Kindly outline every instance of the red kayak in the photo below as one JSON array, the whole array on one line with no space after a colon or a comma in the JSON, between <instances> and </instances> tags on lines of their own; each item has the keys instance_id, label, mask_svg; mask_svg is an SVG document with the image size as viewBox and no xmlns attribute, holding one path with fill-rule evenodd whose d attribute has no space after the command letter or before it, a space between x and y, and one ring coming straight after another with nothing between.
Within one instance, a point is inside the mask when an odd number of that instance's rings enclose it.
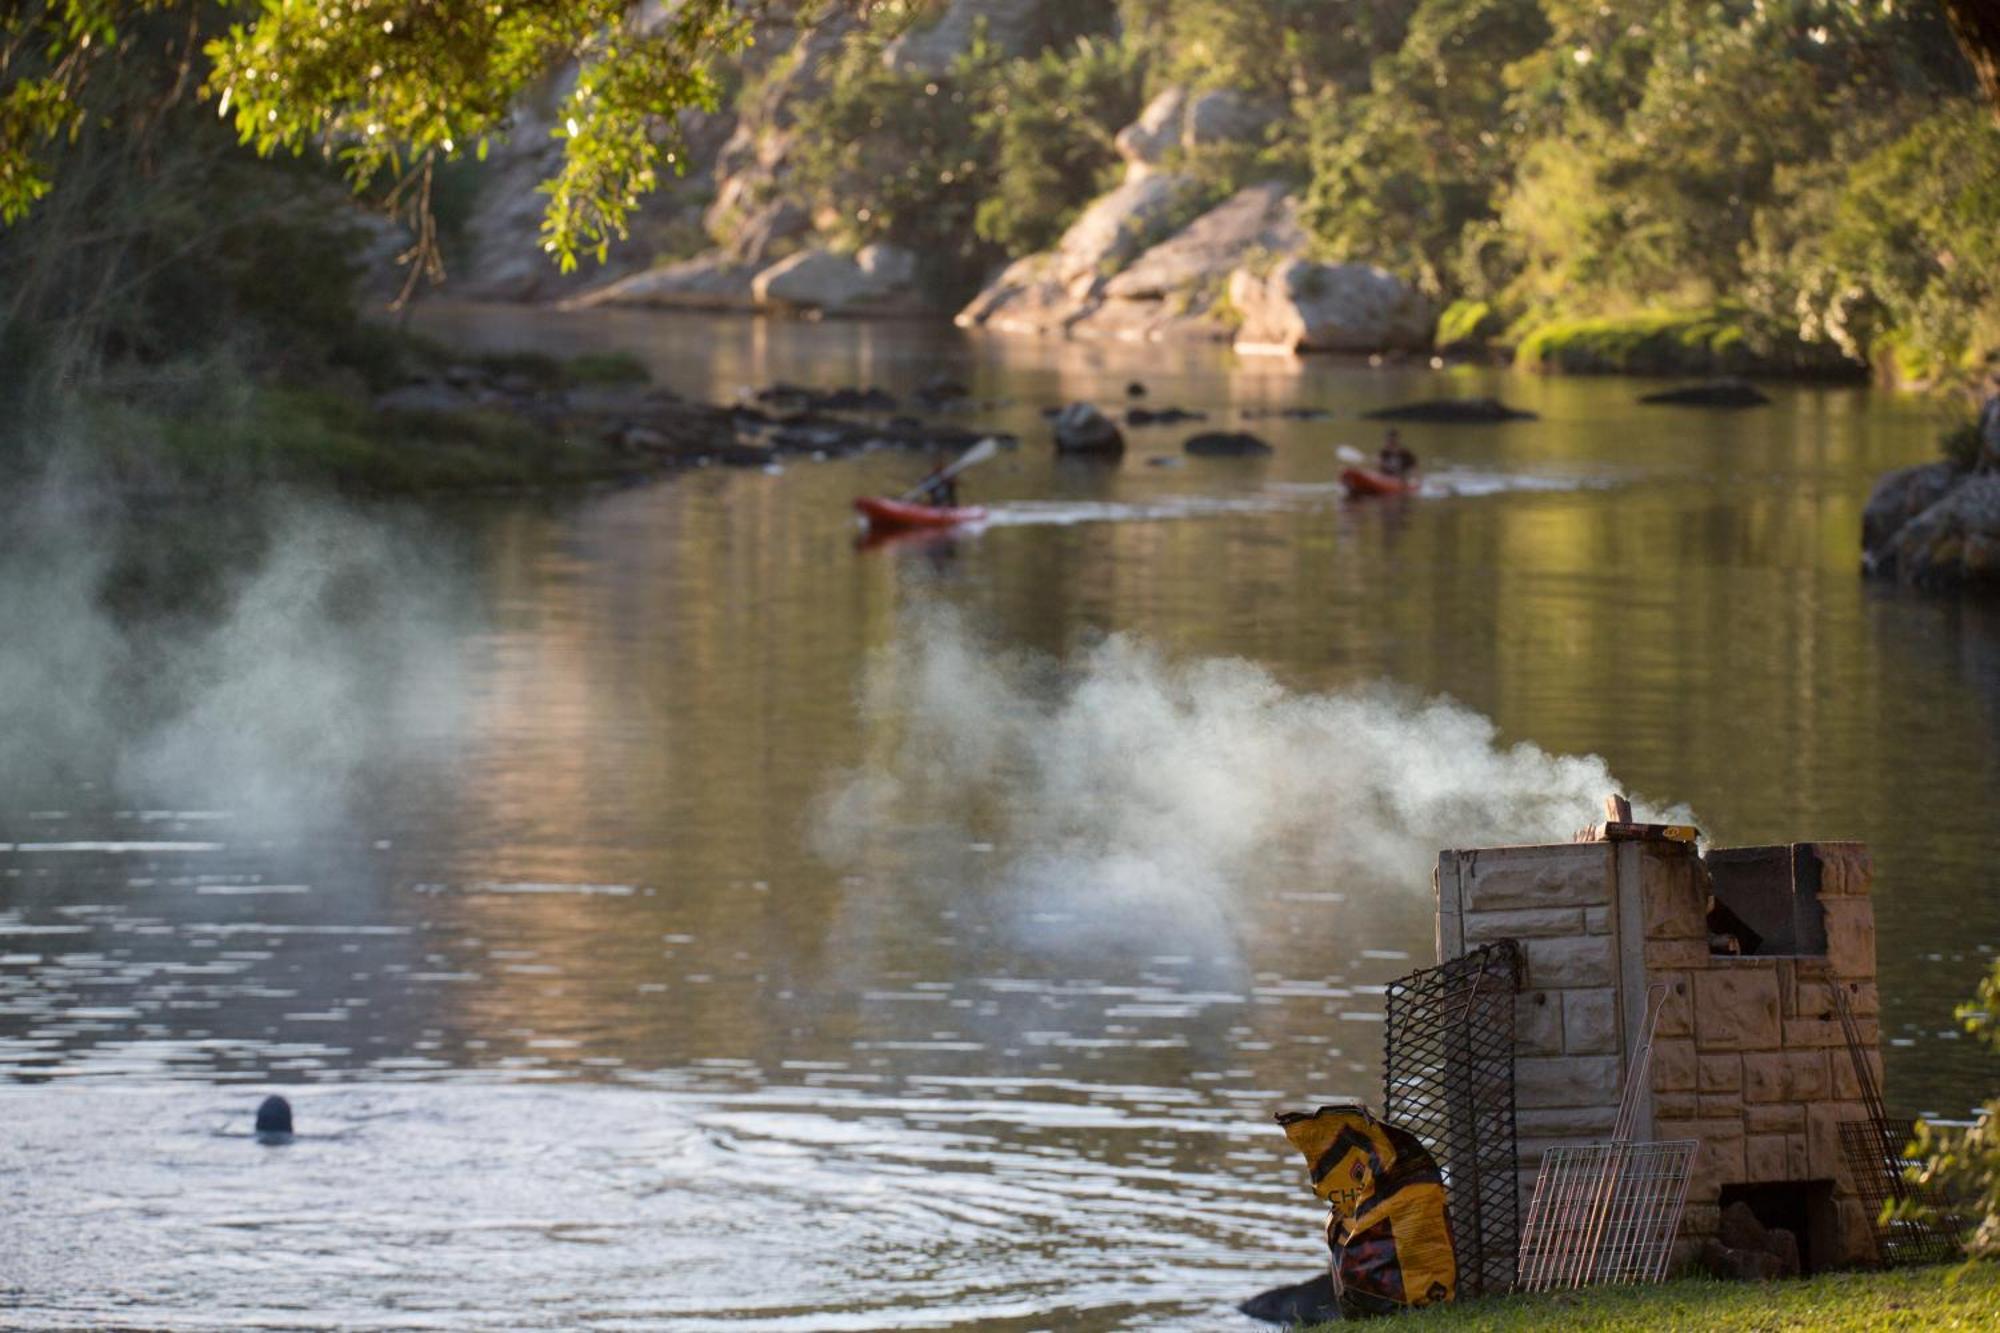
<instances>
[{"instance_id":1,"label":"red kayak","mask_svg":"<svg viewBox=\"0 0 2000 1333\"><path fill-rule=\"evenodd\" d=\"M1388 496L1412 494L1420 489L1421 481L1413 476L1395 476L1374 470L1350 467L1342 471L1339 478L1351 497L1374 496Z\"/></svg>"},{"instance_id":2,"label":"red kayak","mask_svg":"<svg viewBox=\"0 0 2000 1333\"><path fill-rule=\"evenodd\" d=\"M948 528L981 522L988 516L984 507L943 507L920 504L879 497L859 497L853 505L873 531L899 531Z\"/></svg>"}]
</instances>

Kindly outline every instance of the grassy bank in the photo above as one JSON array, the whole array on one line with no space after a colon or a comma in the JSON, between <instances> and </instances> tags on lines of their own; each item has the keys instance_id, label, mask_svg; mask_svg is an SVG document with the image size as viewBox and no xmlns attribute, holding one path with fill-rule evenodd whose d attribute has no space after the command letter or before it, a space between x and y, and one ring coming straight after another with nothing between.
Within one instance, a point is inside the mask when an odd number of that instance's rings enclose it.
<instances>
[{"instance_id":1,"label":"grassy bank","mask_svg":"<svg viewBox=\"0 0 2000 1333\"><path fill-rule=\"evenodd\" d=\"M1959 1275L1956 1267L1924 1267L1885 1272L1840 1273L1793 1281L1763 1284L1687 1279L1650 1287L1620 1287L1473 1302L1412 1313L1394 1321L1398 1330L1516 1330L1545 1333L1720 1329L1774 1331L1993 1329L2000 1326L2000 1264L1977 1264ZM1319 1325L1316 1333L1336 1333L1344 1324Z\"/></svg>"},{"instance_id":2,"label":"grassy bank","mask_svg":"<svg viewBox=\"0 0 2000 1333\"><path fill-rule=\"evenodd\" d=\"M1716 307L1697 310L1659 310L1619 316L1552 319L1529 327L1518 338L1515 365L1523 371L1698 376L1726 375L1858 379L1866 377L1866 367L1842 357L1828 345L1802 342L1795 332L1739 309Z\"/></svg>"}]
</instances>

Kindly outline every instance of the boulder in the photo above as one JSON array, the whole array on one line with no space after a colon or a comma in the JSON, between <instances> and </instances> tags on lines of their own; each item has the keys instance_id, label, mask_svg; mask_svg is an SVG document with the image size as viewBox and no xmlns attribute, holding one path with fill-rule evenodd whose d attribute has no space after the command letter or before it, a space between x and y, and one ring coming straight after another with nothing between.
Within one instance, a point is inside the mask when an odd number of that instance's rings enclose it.
<instances>
[{"instance_id":1,"label":"boulder","mask_svg":"<svg viewBox=\"0 0 2000 1333\"><path fill-rule=\"evenodd\" d=\"M1282 110L1263 99L1235 90L1221 89L1203 93L1188 102L1183 115L1180 141L1183 148L1194 152L1209 147L1261 144L1266 129L1280 117Z\"/></svg>"},{"instance_id":2,"label":"boulder","mask_svg":"<svg viewBox=\"0 0 2000 1333\"><path fill-rule=\"evenodd\" d=\"M627 306L716 310L747 310L754 306L752 284L757 272L754 266L738 262L719 252L709 253L621 278L562 301L561 309L581 309L603 306Z\"/></svg>"},{"instance_id":3,"label":"boulder","mask_svg":"<svg viewBox=\"0 0 2000 1333\"><path fill-rule=\"evenodd\" d=\"M1962 475L1962 480L1897 531L1864 562L1874 572L1892 574L1901 582L1931 587L1972 586L1989 590L2000 588L2000 474Z\"/></svg>"},{"instance_id":4,"label":"boulder","mask_svg":"<svg viewBox=\"0 0 2000 1333\"><path fill-rule=\"evenodd\" d=\"M1480 423L1535 419L1536 414L1530 411L1512 408L1490 397L1442 398L1373 410L1362 414L1366 420L1413 421L1444 423Z\"/></svg>"},{"instance_id":5,"label":"boulder","mask_svg":"<svg viewBox=\"0 0 2000 1333\"><path fill-rule=\"evenodd\" d=\"M1210 431L1191 436L1183 445L1184 452L1192 456L1215 457L1242 457L1270 455L1273 451L1272 447L1260 438L1246 432L1222 432Z\"/></svg>"},{"instance_id":6,"label":"boulder","mask_svg":"<svg viewBox=\"0 0 2000 1333\"><path fill-rule=\"evenodd\" d=\"M1984 399L1978 421L1979 452L1977 466L1982 471L2000 470L2000 391Z\"/></svg>"},{"instance_id":7,"label":"boulder","mask_svg":"<svg viewBox=\"0 0 2000 1333\"><path fill-rule=\"evenodd\" d=\"M1874 553L1884 550L1889 540L1911 520L1944 497L1966 474L1948 461L1941 461L1894 470L1877 482L1864 508L1862 519L1862 541L1865 561L1874 559Z\"/></svg>"},{"instance_id":8,"label":"boulder","mask_svg":"<svg viewBox=\"0 0 2000 1333\"><path fill-rule=\"evenodd\" d=\"M1643 395L1639 400L1643 404L1692 406L1735 409L1769 404L1771 400L1753 385L1741 379L1718 379L1695 385L1680 386Z\"/></svg>"},{"instance_id":9,"label":"boulder","mask_svg":"<svg viewBox=\"0 0 2000 1333\"><path fill-rule=\"evenodd\" d=\"M1325 264L1293 257L1277 264L1265 275L1248 268L1235 269L1228 281L1228 298L1243 319L1234 344L1239 353L1365 352L1426 349L1436 317L1430 302L1406 282L1381 268L1361 263Z\"/></svg>"},{"instance_id":10,"label":"boulder","mask_svg":"<svg viewBox=\"0 0 2000 1333\"><path fill-rule=\"evenodd\" d=\"M932 75L944 75L971 47L983 28L985 41L1006 56L1024 54L1043 28L1043 11L1048 0L950 0L934 21L909 28L883 50L883 63L894 71Z\"/></svg>"},{"instance_id":11,"label":"boulder","mask_svg":"<svg viewBox=\"0 0 2000 1333\"><path fill-rule=\"evenodd\" d=\"M804 250L756 274L751 284L752 297L760 308L839 315L916 308L916 258L911 252L889 244L874 244L852 255L817 249Z\"/></svg>"},{"instance_id":12,"label":"boulder","mask_svg":"<svg viewBox=\"0 0 2000 1333\"><path fill-rule=\"evenodd\" d=\"M1117 425L1091 403L1077 402L1064 407L1055 417L1053 427L1056 447L1060 452L1105 454L1121 454L1125 447L1124 438Z\"/></svg>"},{"instance_id":13,"label":"boulder","mask_svg":"<svg viewBox=\"0 0 2000 1333\"><path fill-rule=\"evenodd\" d=\"M1248 187L1147 251L1104 284L1102 303L1075 323L1078 335L1153 340L1173 338L1227 339L1235 330L1219 311L1232 272L1260 257L1290 256L1304 248L1307 239L1297 220L1297 203L1278 182Z\"/></svg>"},{"instance_id":14,"label":"boulder","mask_svg":"<svg viewBox=\"0 0 2000 1333\"><path fill-rule=\"evenodd\" d=\"M1137 120L1119 132L1114 141L1116 150L1127 165L1128 180L1163 167L1174 150L1180 146L1188 95L1185 88L1175 86L1158 93L1145 107Z\"/></svg>"},{"instance_id":15,"label":"boulder","mask_svg":"<svg viewBox=\"0 0 2000 1333\"><path fill-rule=\"evenodd\" d=\"M1105 281L1168 231L1200 188L1192 178L1176 173L1152 173L1129 181L1092 203L1064 234L1054 250L1015 261L956 316L960 327L989 327L999 331L1043 333L1065 331L1098 305Z\"/></svg>"}]
</instances>

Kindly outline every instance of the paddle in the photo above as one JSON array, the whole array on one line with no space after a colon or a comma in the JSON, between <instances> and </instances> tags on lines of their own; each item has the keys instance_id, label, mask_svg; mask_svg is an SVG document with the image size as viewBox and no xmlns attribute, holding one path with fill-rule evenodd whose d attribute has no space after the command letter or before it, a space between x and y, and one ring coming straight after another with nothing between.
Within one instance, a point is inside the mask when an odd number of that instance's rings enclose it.
<instances>
[{"instance_id":1,"label":"paddle","mask_svg":"<svg viewBox=\"0 0 2000 1333\"><path fill-rule=\"evenodd\" d=\"M1354 465L1362 465L1368 462L1367 456L1356 447L1346 444L1341 444L1336 447L1336 455L1341 461Z\"/></svg>"},{"instance_id":2,"label":"paddle","mask_svg":"<svg viewBox=\"0 0 2000 1333\"><path fill-rule=\"evenodd\" d=\"M913 502L936 486L949 481L971 466L988 460L999 452L1000 444L996 438L989 437L976 444L948 466L899 497L903 503Z\"/></svg>"}]
</instances>

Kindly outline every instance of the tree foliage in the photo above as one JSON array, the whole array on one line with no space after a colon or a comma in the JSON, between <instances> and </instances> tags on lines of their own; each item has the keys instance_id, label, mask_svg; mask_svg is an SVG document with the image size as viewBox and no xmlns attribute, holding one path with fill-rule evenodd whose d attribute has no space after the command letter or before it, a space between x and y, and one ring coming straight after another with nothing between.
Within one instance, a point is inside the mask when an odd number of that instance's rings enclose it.
<instances>
[{"instance_id":1,"label":"tree foliage","mask_svg":"<svg viewBox=\"0 0 2000 1333\"><path fill-rule=\"evenodd\" d=\"M2000 1096L1986 1102L1976 1123L1968 1129L1954 1130L1919 1121L1916 1130L1917 1179L1940 1190L1956 1204L1970 1209L1976 1227L1966 1246L1973 1257L2000 1257ZM1982 1044L2000 1053L2000 964L1996 964L1981 981L1973 999L1959 1008L1956 1014L1966 1031Z\"/></svg>"}]
</instances>

